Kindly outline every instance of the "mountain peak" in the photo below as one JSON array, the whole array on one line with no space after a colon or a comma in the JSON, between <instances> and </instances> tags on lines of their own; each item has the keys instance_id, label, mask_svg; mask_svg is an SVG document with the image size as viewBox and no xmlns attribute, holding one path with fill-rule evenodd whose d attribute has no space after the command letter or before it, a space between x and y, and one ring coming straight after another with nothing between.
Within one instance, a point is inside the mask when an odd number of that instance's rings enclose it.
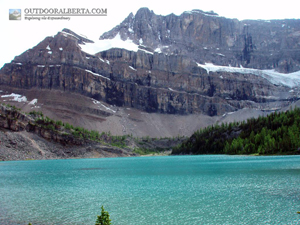
<instances>
[{"instance_id":1,"label":"mountain peak","mask_svg":"<svg viewBox=\"0 0 300 225\"><path fill-rule=\"evenodd\" d=\"M212 116L219 115L243 108L272 109L276 107L286 106L288 102L299 98L298 90L300 77L299 73L286 74L300 70L300 42L299 38L300 30L300 20L252 21L242 21L220 17L216 13L199 10L184 13L178 16L173 14L164 16L155 14L147 8L141 8L134 17L132 13L117 26L105 33L94 43L89 43L89 39L68 29L64 29L55 36L47 38L35 47L16 58L11 64L7 64L0 72L0 84L21 88L42 88L55 89L83 94L119 107L130 107L152 112L188 114L193 113L202 113Z\"/></svg>"},{"instance_id":2,"label":"mountain peak","mask_svg":"<svg viewBox=\"0 0 300 225\"><path fill-rule=\"evenodd\" d=\"M152 9L151 11L149 8L145 7L142 8L140 8L137 12L135 16L142 16L147 17L152 15L155 14Z\"/></svg>"},{"instance_id":3,"label":"mountain peak","mask_svg":"<svg viewBox=\"0 0 300 225\"><path fill-rule=\"evenodd\" d=\"M185 55L199 63L211 63L223 66L241 66L249 68L262 69L275 69L281 72L288 73L300 70L300 58L290 54L299 48L300 41L297 38L300 31L299 26L299 20L294 20L254 21L240 21L236 19L230 19L223 17L212 11L207 12L197 9L186 11L179 16L171 14L165 16L157 15L151 10L147 8L140 8L135 15L131 14L119 25L102 35L99 39L113 39L118 33L122 40L129 40L138 45L143 45L160 53ZM293 49L292 51L286 47L288 46Z\"/></svg>"},{"instance_id":4,"label":"mountain peak","mask_svg":"<svg viewBox=\"0 0 300 225\"><path fill-rule=\"evenodd\" d=\"M85 36L83 35L79 35L71 30L67 28L65 28L61 31L63 32L71 35L77 38L78 39L78 43L80 44L89 43L94 43L93 41L89 39Z\"/></svg>"}]
</instances>

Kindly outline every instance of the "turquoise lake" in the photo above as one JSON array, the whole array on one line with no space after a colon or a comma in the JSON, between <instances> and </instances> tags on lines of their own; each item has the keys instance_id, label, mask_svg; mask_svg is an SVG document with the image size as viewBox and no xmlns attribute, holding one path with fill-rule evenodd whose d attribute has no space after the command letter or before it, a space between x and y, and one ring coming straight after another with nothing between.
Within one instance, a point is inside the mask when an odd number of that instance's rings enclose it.
<instances>
[{"instance_id":1,"label":"turquoise lake","mask_svg":"<svg viewBox=\"0 0 300 225\"><path fill-rule=\"evenodd\" d=\"M109 213L113 224L190 224L300 224L300 198L300 156L243 156L206 155L202 156L177 156L143 157L89 159L50 160L40 161L22 161L0 162L0 225L27 225L30 221L33 225L50 224L95 224L97 214L101 214L101 204Z\"/></svg>"}]
</instances>

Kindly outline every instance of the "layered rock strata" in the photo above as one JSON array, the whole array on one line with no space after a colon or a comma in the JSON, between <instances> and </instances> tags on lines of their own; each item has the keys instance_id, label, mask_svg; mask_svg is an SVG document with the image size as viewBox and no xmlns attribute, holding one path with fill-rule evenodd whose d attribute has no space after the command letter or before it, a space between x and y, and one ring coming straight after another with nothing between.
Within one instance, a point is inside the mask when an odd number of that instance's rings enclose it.
<instances>
[{"instance_id":1,"label":"layered rock strata","mask_svg":"<svg viewBox=\"0 0 300 225\"><path fill-rule=\"evenodd\" d=\"M197 10L186 12L179 16L172 15L160 16L147 9L140 9L134 17L131 13L119 26L102 35L100 39L108 39L115 38L118 34L122 41L130 40L137 45L136 51L119 48L111 48L91 55L82 49L86 46L94 42L67 29L51 37L47 37L35 47L28 50L3 67L0 72L0 85L28 89L33 88L62 90L68 92L76 92L113 105L124 107L131 107L150 112L180 114L203 113L211 116L220 115L243 108L273 109L280 108L299 98L297 85L287 85L277 84L253 72L244 73L233 70L209 70L204 66L207 62L217 65L232 67L251 67L259 69L276 69L281 72L291 72L299 70L299 42L300 20L269 21L240 21L220 17L213 13L207 13Z\"/></svg>"}]
</instances>

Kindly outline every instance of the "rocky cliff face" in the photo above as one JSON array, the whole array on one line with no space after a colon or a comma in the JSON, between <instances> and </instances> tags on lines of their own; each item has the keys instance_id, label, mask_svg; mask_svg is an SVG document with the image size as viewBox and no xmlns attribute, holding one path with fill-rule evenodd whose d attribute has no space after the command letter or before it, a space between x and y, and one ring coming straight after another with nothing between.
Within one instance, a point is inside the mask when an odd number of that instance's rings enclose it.
<instances>
[{"instance_id":1,"label":"rocky cliff face","mask_svg":"<svg viewBox=\"0 0 300 225\"><path fill-rule=\"evenodd\" d=\"M222 114L246 107L250 108L269 109L280 108L299 98L298 91L298 81L299 75L293 73L293 79L288 77L290 84L283 83L279 80L259 69L275 69L280 72L293 72L300 69L300 35L300 20L266 21L241 21L224 18L212 13L207 13L197 10L186 12L179 16L172 15L162 16L156 15L150 10L144 8L139 10L135 16L131 14L118 26L101 36L100 40L112 40L119 36L124 43L129 41L135 46L135 50L123 48L112 48L101 51L95 54L87 53L85 47L96 43L67 29L63 30L53 37L47 37L35 47L28 50L3 67L0 72L0 85L28 89L32 88L55 89L79 93L116 106L132 107L150 112L181 114L202 113L212 116ZM256 68L247 70L243 67ZM204 63L211 63L210 67ZM277 73L274 75L284 77ZM219 65L224 67L215 67Z\"/></svg>"},{"instance_id":2,"label":"rocky cliff face","mask_svg":"<svg viewBox=\"0 0 300 225\"><path fill-rule=\"evenodd\" d=\"M218 14L205 12L198 10L194 10L182 13L179 17L173 14L166 16L156 15L147 8L142 8L135 15L131 14L118 26L108 32L103 34L99 39L113 38L118 32L124 40L128 38L132 40L137 44L142 44L155 50L163 52L167 54L174 54L187 55L200 63L210 62L215 64L229 66L240 66L261 69L276 69L279 71L287 73L300 70L300 58L299 54L300 46L300 24L299 20L273 20L269 21L259 20L258 21L252 20L239 21L236 19L230 19L218 16Z\"/></svg>"}]
</instances>

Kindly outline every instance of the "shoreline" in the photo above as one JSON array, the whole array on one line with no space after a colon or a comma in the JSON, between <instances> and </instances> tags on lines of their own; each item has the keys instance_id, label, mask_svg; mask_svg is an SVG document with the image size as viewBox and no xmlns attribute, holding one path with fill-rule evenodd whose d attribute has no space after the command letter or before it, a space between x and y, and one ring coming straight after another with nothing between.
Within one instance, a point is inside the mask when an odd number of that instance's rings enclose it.
<instances>
[{"instance_id":1,"label":"shoreline","mask_svg":"<svg viewBox=\"0 0 300 225\"><path fill-rule=\"evenodd\" d=\"M27 159L7 160L0 160L0 165L2 161L3 162L17 162L24 161L22 162L31 161L37 161L60 160L79 159L95 159L114 158L119 158L136 157L138 158L143 157L147 158L148 157L170 156L213 156L222 155L235 157L234 156L242 157L240 156L247 157L265 157L284 156L300 156L299 154L284 154L278 155L280 154L272 155L232 155L220 154L216 154L188 155L175 155L163 153L154 153L156 154L138 155L118 156L98 157L80 157L60 158L54 158L34 159Z\"/></svg>"}]
</instances>

